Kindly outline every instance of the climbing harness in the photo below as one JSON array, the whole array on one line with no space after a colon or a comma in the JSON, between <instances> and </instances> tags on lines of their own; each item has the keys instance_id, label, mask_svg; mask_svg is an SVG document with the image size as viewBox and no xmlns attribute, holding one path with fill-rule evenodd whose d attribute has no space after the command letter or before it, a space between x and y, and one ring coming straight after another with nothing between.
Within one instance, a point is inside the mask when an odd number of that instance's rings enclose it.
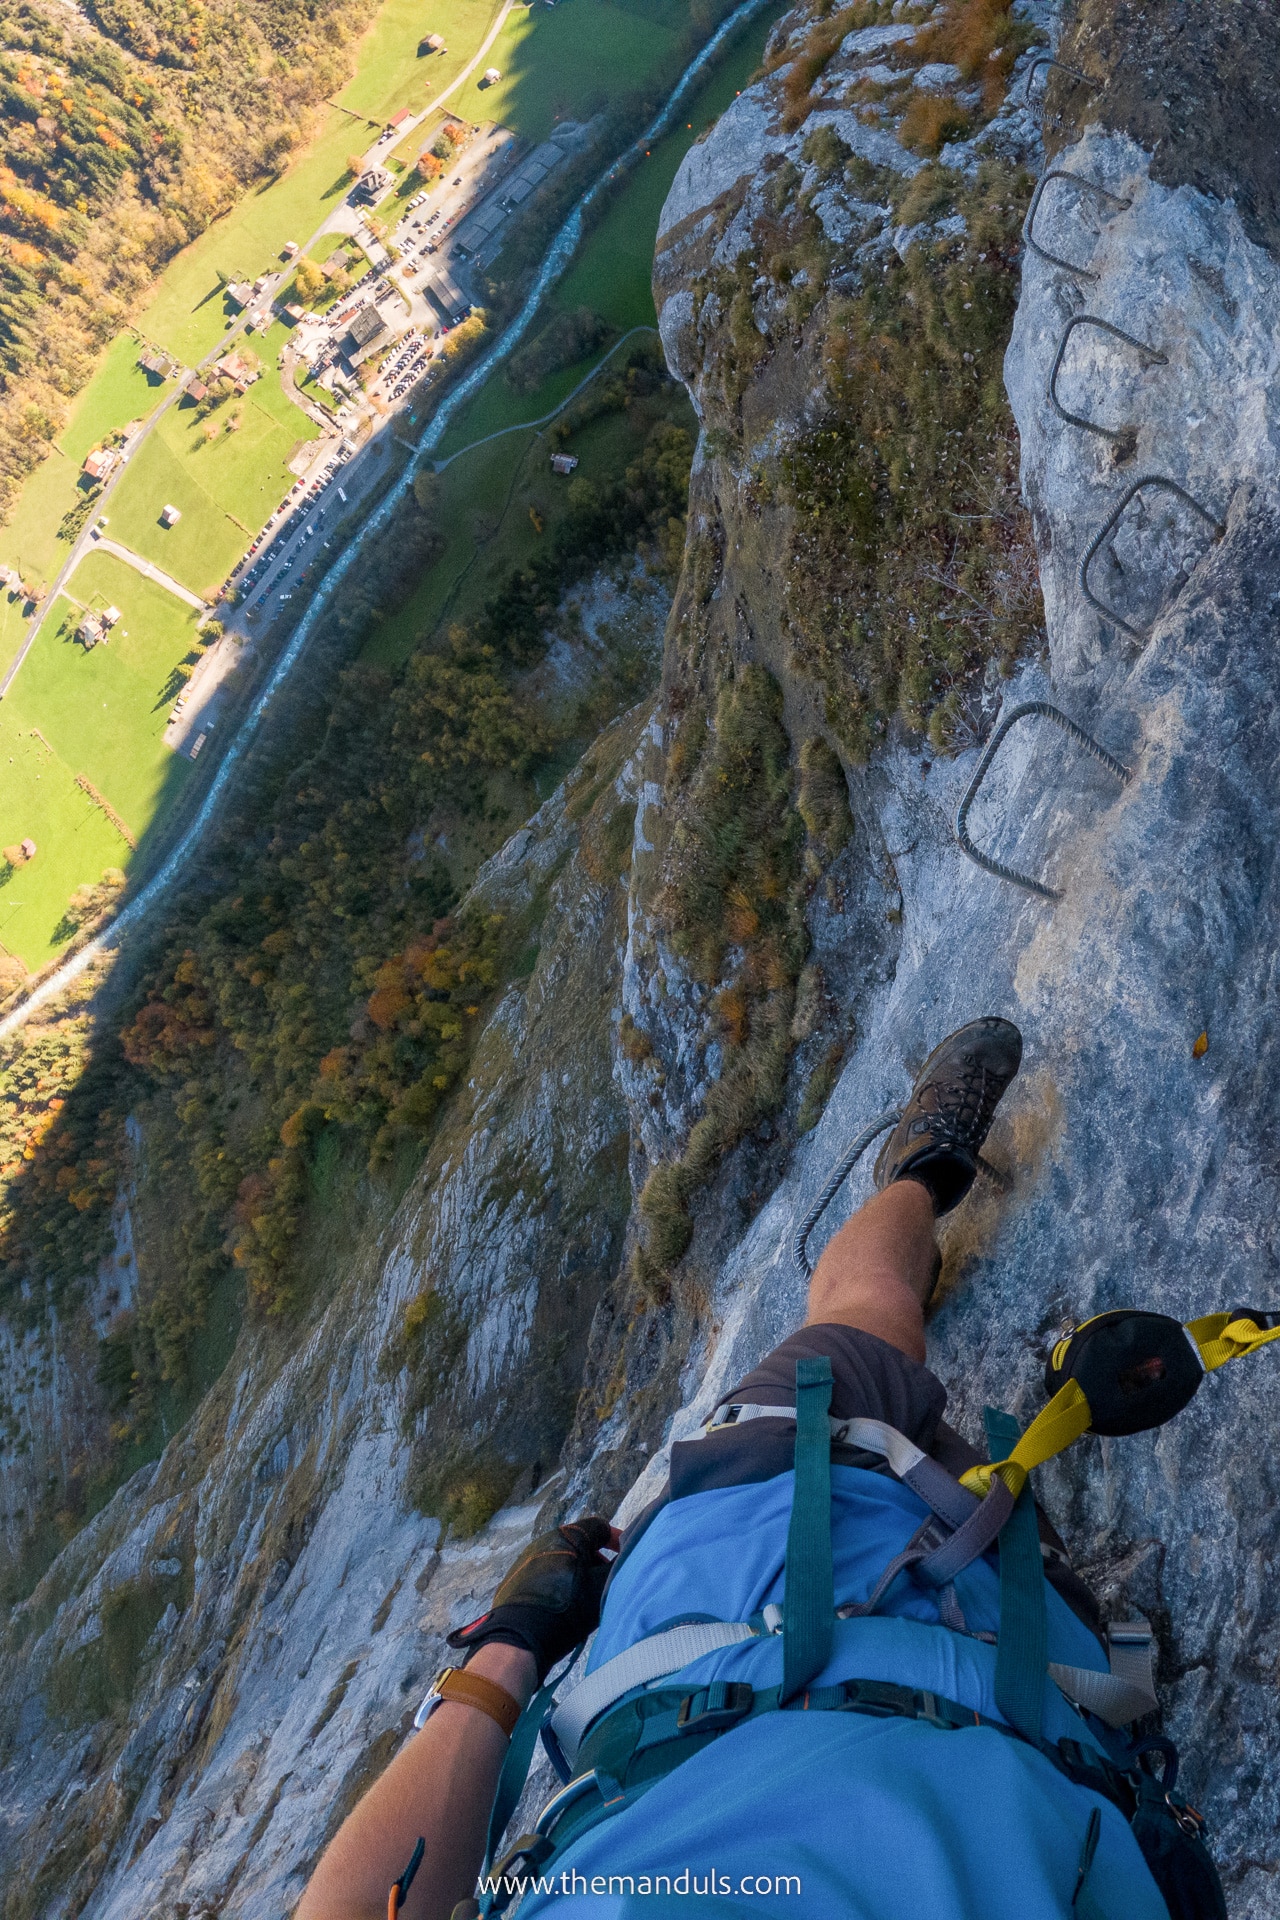
<instances>
[{"instance_id":1,"label":"climbing harness","mask_svg":"<svg viewBox=\"0 0 1280 1920\"><path fill-rule=\"evenodd\" d=\"M1127 507L1144 488L1157 488L1175 495L1210 527L1213 542L1222 539L1226 526L1177 482L1165 476L1148 474L1135 481L1125 493L1089 546L1080 565L1079 582L1084 596L1096 610L1136 641L1146 640L1155 618L1145 627L1134 626L1098 597L1090 585L1089 572L1092 563L1102 547L1116 529Z\"/></svg>"},{"instance_id":2,"label":"climbing harness","mask_svg":"<svg viewBox=\"0 0 1280 1920\"><path fill-rule=\"evenodd\" d=\"M987 872L1051 901L1061 900L1061 892L986 855L974 843L967 829L968 814L1004 740L1015 724L1026 717L1037 716L1049 719L1126 786L1131 778L1131 772L1095 739L1056 706L1044 701L1022 703L1005 716L993 733L955 816L954 830L957 841L964 853Z\"/></svg>"},{"instance_id":3,"label":"climbing harness","mask_svg":"<svg viewBox=\"0 0 1280 1920\"><path fill-rule=\"evenodd\" d=\"M777 1711L843 1712L913 1720L943 1732L983 1726L1032 1746L1068 1779L1109 1799L1125 1815L1174 1920L1226 1920L1220 1885L1204 1842L1202 1817L1174 1795L1176 1751L1158 1736L1111 1754L1098 1738L1050 1740L1045 1733L1045 1683L1052 1681L1078 1706L1119 1727L1157 1706L1150 1678L1150 1632L1145 1623L1113 1635L1110 1674L1050 1664L1044 1573L1028 1473L1090 1425L1085 1381L1105 1408L1107 1387L1138 1393L1144 1412L1164 1420L1186 1403L1185 1380L1162 1399L1160 1383L1173 1375L1172 1326L1206 1371L1280 1337L1280 1316L1237 1310L1181 1324L1143 1313L1104 1314L1061 1337L1050 1358L1051 1378L1069 1377L1024 1435L1010 1416L989 1409L985 1415L990 1449L1004 1457L957 1480L883 1421L833 1418L831 1362L826 1357L797 1361L796 1404L788 1408L732 1403L716 1410L706 1432L764 1419L792 1422L796 1431L794 1487L784 1570L784 1602L745 1622L698 1621L668 1628L622 1651L553 1705L548 1686L527 1709L498 1783L485 1866L486 1915L505 1910L530 1874L544 1876L569 1844L636 1801L680 1764L734 1728ZM811 1685L831 1659L835 1619L869 1612L901 1570L940 1586L999 1540L1000 1608L993 1687L1001 1721L924 1689L853 1677L818 1689ZM868 1603L835 1606L830 1520L832 1443L876 1451L931 1510L931 1517L884 1572ZM707 1653L780 1633L783 1644L783 1683L763 1690L741 1681L656 1686ZM496 1863L494 1851L521 1791L538 1731L566 1785ZM1147 1677L1139 1684L1134 1649L1140 1646ZM1145 1763L1153 1753L1164 1757L1159 1777Z\"/></svg>"},{"instance_id":4,"label":"climbing harness","mask_svg":"<svg viewBox=\"0 0 1280 1920\"><path fill-rule=\"evenodd\" d=\"M1082 279L1097 280L1101 276L1090 269L1051 253L1034 239L1035 220L1046 188L1053 180L1067 180L1076 187L1121 210L1127 210L1132 204L1132 198L1116 195L1082 176L1063 170L1051 170L1042 175L1033 194L1024 226L1024 240L1029 248L1048 263L1065 270Z\"/></svg>"},{"instance_id":5,"label":"climbing harness","mask_svg":"<svg viewBox=\"0 0 1280 1920\"><path fill-rule=\"evenodd\" d=\"M1152 347L1110 322L1092 314L1077 314L1067 322L1058 345L1047 386L1047 397L1057 413L1067 423L1117 442L1118 454L1126 448L1136 449L1136 429L1132 427L1110 428L1067 410L1058 397L1057 384L1067 347L1074 332L1081 327L1092 327L1123 342L1137 350L1143 361L1143 368L1168 364L1168 356L1162 351Z\"/></svg>"}]
</instances>

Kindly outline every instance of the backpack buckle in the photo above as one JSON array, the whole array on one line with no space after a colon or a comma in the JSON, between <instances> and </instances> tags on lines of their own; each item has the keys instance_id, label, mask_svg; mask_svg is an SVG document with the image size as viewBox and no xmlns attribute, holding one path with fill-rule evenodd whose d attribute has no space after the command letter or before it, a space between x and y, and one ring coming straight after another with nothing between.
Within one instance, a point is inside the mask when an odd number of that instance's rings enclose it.
<instances>
[{"instance_id":1,"label":"backpack buckle","mask_svg":"<svg viewBox=\"0 0 1280 1920\"><path fill-rule=\"evenodd\" d=\"M1203 1839L1206 1823L1204 1816L1196 1809L1185 1803L1175 1801L1167 1791L1164 1797L1166 1804L1182 1834L1187 1838Z\"/></svg>"},{"instance_id":2,"label":"backpack buckle","mask_svg":"<svg viewBox=\"0 0 1280 1920\"><path fill-rule=\"evenodd\" d=\"M750 1712L754 1701L754 1688L745 1682L712 1682L706 1687L688 1695L681 1702L677 1717L677 1726L683 1733L708 1733L723 1730L734 1725Z\"/></svg>"}]
</instances>

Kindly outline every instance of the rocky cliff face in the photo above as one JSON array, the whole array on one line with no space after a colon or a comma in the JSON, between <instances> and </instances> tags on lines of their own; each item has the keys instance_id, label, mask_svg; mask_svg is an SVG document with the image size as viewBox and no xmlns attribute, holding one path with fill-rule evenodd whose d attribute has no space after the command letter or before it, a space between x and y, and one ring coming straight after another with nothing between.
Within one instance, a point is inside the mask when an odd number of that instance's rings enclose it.
<instances>
[{"instance_id":1,"label":"rocky cliff face","mask_svg":"<svg viewBox=\"0 0 1280 1920\"><path fill-rule=\"evenodd\" d=\"M599 1501L633 1513L661 1479L666 1450L804 1309L793 1231L856 1130L898 1099L935 1039L974 1012L1003 1011L1024 1028L1026 1062L990 1142L1006 1187L983 1184L949 1222L929 1346L958 1423L977 1433L984 1402L1035 1412L1045 1349L1061 1322L1129 1302L1186 1315L1244 1302L1276 1307L1275 938L1280 727L1273 661L1280 596L1274 191L1254 135L1178 140L1240 60L1276 72L1276 24L1257 6L1101 10L1087 0L1062 23L1052 7L798 9L778 26L765 75L688 156L664 212L655 274L664 340L702 419L687 555L657 706L621 721L477 883L481 900L546 904L529 979L506 996L419 1180L287 1365L248 1341L192 1426L65 1551L12 1630L4 1677L6 1914L255 1915L287 1910L326 1835L402 1735L448 1629L482 1598L540 1516ZM1158 1627L1163 1705L1240 1917L1278 1914L1276 1472L1268 1445L1274 1362L1267 1353L1216 1375L1174 1425L1127 1440L1085 1442L1043 1474L1045 1498L1116 1618L1139 1609ZM1124 784L1040 718L1009 734L969 821L981 848L1060 895L1033 894L966 861L950 824L1000 710L1048 699L1089 730L1130 772ZM1016 238L1044 149L1071 179L1045 183L1029 249ZM813 1236L814 1248L869 1184L863 1164ZM425 1482L455 1524L447 1541L412 1505ZM1178 85L1150 106L1154 46ZM1061 32L1060 57L1088 80L1032 64Z\"/></svg>"},{"instance_id":2,"label":"rocky cliff face","mask_svg":"<svg viewBox=\"0 0 1280 1920\"><path fill-rule=\"evenodd\" d=\"M303 1346L282 1364L269 1335L247 1339L187 1430L76 1537L11 1624L5 1669L5 1914L279 1912L291 1906L325 1837L407 1728L449 1627L470 1616L555 1486L555 1460L578 1395L590 1315L615 1269L628 1205L626 1112L611 1075L610 1031L625 933L624 874L635 806L641 710L604 733L580 768L476 880L474 904L523 919L533 930L522 979L498 1002L450 1120L382 1238L342 1281ZM447 1513L464 1544L440 1548L441 1527L416 1502ZM475 1526L505 1500L505 1510L478 1537Z\"/></svg>"}]
</instances>

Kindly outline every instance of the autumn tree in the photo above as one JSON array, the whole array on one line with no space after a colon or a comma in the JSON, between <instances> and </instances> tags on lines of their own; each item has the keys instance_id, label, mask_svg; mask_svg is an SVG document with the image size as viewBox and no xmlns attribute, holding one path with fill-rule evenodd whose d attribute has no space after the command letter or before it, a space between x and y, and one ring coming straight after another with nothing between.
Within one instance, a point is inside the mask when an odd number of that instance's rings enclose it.
<instances>
[{"instance_id":1,"label":"autumn tree","mask_svg":"<svg viewBox=\"0 0 1280 1920\"><path fill-rule=\"evenodd\" d=\"M294 279L294 289L299 300L307 304L313 303L323 290L325 285L325 277L320 267L313 261L304 257L299 260L296 267Z\"/></svg>"}]
</instances>

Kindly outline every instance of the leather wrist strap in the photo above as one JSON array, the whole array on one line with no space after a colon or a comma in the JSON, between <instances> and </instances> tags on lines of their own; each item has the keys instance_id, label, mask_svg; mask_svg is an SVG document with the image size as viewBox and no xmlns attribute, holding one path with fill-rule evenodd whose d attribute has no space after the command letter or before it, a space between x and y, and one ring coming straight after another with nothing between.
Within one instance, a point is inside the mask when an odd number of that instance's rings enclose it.
<instances>
[{"instance_id":1,"label":"leather wrist strap","mask_svg":"<svg viewBox=\"0 0 1280 1920\"><path fill-rule=\"evenodd\" d=\"M509 1739L522 1712L519 1702L504 1688L483 1676L465 1669L448 1669L437 1681L435 1690L440 1700L469 1705L484 1713L498 1725Z\"/></svg>"}]
</instances>

